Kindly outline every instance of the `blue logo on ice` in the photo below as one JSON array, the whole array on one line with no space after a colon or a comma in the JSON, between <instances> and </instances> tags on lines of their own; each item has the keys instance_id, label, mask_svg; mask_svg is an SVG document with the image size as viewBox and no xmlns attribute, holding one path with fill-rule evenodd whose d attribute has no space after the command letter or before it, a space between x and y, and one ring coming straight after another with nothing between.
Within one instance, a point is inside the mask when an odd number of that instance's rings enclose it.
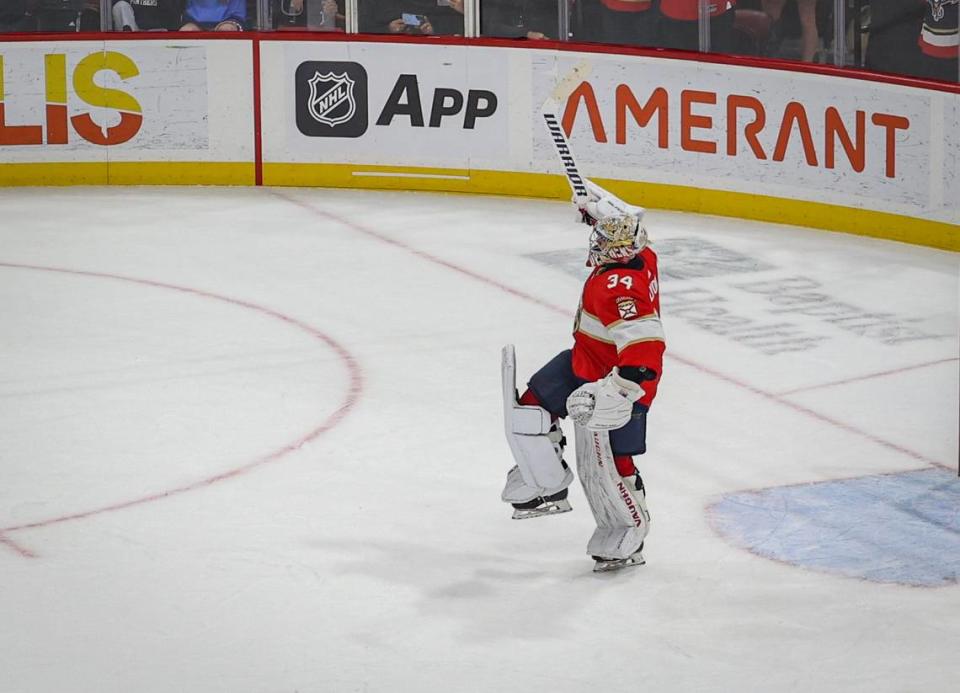
<instances>
[{"instance_id":1,"label":"blue logo on ice","mask_svg":"<svg viewBox=\"0 0 960 693\"><path fill-rule=\"evenodd\" d=\"M729 494L708 509L713 526L733 542L761 556L820 571L879 582L936 587L960 582L960 478L947 470L931 469Z\"/></svg>"}]
</instances>

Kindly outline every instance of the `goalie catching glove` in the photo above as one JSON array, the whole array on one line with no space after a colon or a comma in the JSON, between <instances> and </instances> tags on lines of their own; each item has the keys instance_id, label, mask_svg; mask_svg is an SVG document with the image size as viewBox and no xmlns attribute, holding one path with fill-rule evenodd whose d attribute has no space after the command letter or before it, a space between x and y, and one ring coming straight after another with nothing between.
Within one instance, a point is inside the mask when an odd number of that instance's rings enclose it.
<instances>
[{"instance_id":1,"label":"goalie catching glove","mask_svg":"<svg viewBox=\"0 0 960 693\"><path fill-rule=\"evenodd\" d=\"M607 431L621 428L630 420L634 403L644 395L644 391L639 384L621 377L616 367L600 381L584 384L569 396L566 403L568 413L575 423L588 429Z\"/></svg>"}]
</instances>

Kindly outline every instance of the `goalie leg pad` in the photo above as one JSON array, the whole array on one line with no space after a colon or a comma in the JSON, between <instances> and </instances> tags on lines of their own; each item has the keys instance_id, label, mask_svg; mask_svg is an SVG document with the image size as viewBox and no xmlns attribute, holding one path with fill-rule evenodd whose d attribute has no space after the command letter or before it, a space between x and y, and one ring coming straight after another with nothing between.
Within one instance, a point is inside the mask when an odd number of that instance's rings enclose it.
<instances>
[{"instance_id":1,"label":"goalie leg pad","mask_svg":"<svg viewBox=\"0 0 960 693\"><path fill-rule=\"evenodd\" d=\"M576 442L578 474L597 524L597 528L588 543L587 554L602 559L628 559L639 550L649 530L649 518L642 484L637 477L621 477L617 471L608 433L604 431L591 431L581 426L576 426Z\"/></svg>"},{"instance_id":2,"label":"goalie leg pad","mask_svg":"<svg viewBox=\"0 0 960 693\"><path fill-rule=\"evenodd\" d=\"M573 482L573 473L562 460L564 441L561 430L553 421L550 412L539 406L520 405L517 401L515 382L516 365L513 345L506 345L502 353L502 376L505 434L517 466L510 471L502 496L503 501L515 504L555 495L567 488Z\"/></svg>"}]
</instances>

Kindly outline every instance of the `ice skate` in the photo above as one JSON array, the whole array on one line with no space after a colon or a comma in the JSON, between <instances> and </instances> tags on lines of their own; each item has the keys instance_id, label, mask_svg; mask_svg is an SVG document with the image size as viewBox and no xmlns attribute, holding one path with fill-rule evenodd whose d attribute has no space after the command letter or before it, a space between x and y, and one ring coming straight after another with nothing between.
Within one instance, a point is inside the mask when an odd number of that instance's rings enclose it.
<instances>
[{"instance_id":1,"label":"ice skate","mask_svg":"<svg viewBox=\"0 0 960 693\"><path fill-rule=\"evenodd\" d=\"M623 559L608 559L598 556L591 556L595 561L593 572L599 573L615 571L630 567L640 566L645 564L645 560L642 554L643 544L639 549L628 557Z\"/></svg>"},{"instance_id":2,"label":"ice skate","mask_svg":"<svg viewBox=\"0 0 960 693\"><path fill-rule=\"evenodd\" d=\"M523 503L512 503L514 510L512 519L519 520L564 513L573 510L567 497L569 489L564 489L559 492L545 497L539 497Z\"/></svg>"}]
</instances>

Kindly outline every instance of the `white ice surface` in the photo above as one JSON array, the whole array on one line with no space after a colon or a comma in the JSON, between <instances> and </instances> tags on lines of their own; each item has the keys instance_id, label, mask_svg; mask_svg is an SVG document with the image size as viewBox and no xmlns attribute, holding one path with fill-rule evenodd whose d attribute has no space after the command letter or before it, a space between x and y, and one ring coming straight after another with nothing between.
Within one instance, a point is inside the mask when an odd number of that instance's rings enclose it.
<instances>
[{"instance_id":1,"label":"white ice surface","mask_svg":"<svg viewBox=\"0 0 960 693\"><path fill-rule=\"evenodd\" d=\"M651 211L646 222L655 240L712 243L762 263L760 271L661 282L669 350L660 395L650 415L649 453L640 459L653 516L646 567L597 577L583 549L594 524L578 487L572 491L573 514L516 523L498 497L511 458L501 433L499 349L513 341L524 376L567 345L580 281L530 254L583 249L586 235L564 203L462 196L343 190L192 189L0 190L0 693L269 693L463 691L953 691L960 679L960 586L922 589L837 577L759 558L713 534L703 508L725 492L957 464L958 255L812 230ZM771 302L741 285L803 276L833 298L869 312L885 312L927 336L891 344L849 332L814 315L770 313ZM711 291L728 313L766 322L787 321L819 341L810 350L769 355L672 314L681 291Z\"/></svg>"}]
</instances>

